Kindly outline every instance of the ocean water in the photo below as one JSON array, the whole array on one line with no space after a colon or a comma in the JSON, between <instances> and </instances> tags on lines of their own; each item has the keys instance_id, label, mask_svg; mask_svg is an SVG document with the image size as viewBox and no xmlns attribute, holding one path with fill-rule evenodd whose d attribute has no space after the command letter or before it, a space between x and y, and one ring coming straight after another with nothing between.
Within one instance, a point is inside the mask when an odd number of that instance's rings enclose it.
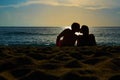
<instances>
[{"instance_id":1,"label":"ocean water","mask_svg":"<svg viewBox=\"0 0 120 80\"><path fill-rule=\"evenodd\" d=\"M59 33L64 29L66 28L60 27L0 27L0 45L28 45L43 46L55 46L56 38ZM91 28L90 26L90 33L94 34L95 36L95 40L96 38L97 45L112 46L120 46L120 27L93 27Z\"/></svg>"}]
</instances>

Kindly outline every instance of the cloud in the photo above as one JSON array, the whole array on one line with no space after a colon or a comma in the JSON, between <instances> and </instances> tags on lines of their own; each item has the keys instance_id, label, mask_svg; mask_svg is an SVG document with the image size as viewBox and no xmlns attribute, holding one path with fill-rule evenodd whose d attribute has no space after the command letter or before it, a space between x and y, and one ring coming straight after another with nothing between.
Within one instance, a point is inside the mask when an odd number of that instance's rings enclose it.
<instances>
[{"instance_id":1,"label":"cloud","mask_svg":"<svg viewBox=\"0 0 120 80\"><path fill-rule=\"evenodd\" d=\"M111 0L33 0L35 1L31 0L29 0L26 2L18 4L14 4L2 6L0 6L0 8L7 8L8 7L17 8L25 6L34 5L36 4L41 5L39 4L54 6L62 6L73 7L77 7L93 10L102 9L106 9L120 7L119 2L120 4L120 1L118 0L113 0L115 1Z\"/></svg>"},{"instance_id":2,"label":"cloud","mask_svg":"<svg viewBox=\"0 0 120 80\"><path fill-rule=\"evenodd\" d=\"M0 6L0 8L4 8L11 7L16 8L24 6L26 6L34 4L41 4L55 6L74 6L79 7L79 4L77 4L71 1L74 1L72 0L68 1L68 0L67 1L61 0L33 0L35 1L30 0L29 1L19 4L14 4L10 5Z\"/></svg>"}]
</instances>

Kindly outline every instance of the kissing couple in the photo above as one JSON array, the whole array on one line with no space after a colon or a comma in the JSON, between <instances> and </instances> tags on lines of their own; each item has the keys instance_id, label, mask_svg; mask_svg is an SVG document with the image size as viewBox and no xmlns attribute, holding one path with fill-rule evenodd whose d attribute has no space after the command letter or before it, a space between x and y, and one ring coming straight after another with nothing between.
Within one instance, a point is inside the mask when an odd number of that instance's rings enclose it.
<instances>
[{"instance_id":1,"label":"kissing couple","mask_svg":"<svg viewBox=\"0 0 120 80\"><path fill-rule=\"evenodd\" d=\"M76 46L74 45L81 46L95 46L96 44L95 36L93 34L89 34L89 29L87 25L82 25L80 29L80 24L75 22L71 25L71 29L66 29L61 32L57 37L56 42L56 46L60 46L58 47L65 46ZM79 32L83 34L81 35L77 35L74 33Z\"/></svg>"}]
</instances>

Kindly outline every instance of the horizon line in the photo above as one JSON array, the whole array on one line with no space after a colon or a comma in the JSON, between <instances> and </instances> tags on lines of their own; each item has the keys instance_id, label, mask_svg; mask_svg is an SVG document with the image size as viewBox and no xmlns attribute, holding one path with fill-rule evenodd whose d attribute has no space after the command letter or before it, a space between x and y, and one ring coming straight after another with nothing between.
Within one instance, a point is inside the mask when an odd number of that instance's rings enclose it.
<instances>
[{"instance_id":1,"label":"horizon line","mask_svg":"<svg viewBox=\"0 0 120 80\"><path fill-rule=\"evenodd\" d=\"M8 26L9 25L5 26L0 26L1 27L67 27L65 26L10 26L12 25ZM114 26L88 26L91 27L120 27L120 26L116 26L112 25ZM71 26L70 24L68 27Z\"/></svg>"}]
</instances>

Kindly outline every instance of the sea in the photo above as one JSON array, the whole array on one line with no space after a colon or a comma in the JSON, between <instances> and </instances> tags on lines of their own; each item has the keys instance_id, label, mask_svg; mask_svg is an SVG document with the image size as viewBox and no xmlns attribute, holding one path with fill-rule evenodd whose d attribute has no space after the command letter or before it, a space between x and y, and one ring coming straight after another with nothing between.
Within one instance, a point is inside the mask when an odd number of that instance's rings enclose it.
<instances>
[{"instance_id":1,"label":"sea","mask_svg":"<svg viewBox=\"0 0 120 80\"><path fill-rule=\"evenodd\" d=\"M9 26L5 27L6 26L2 27L1 25L0 30L0 46L4 46L19 45L25 45L30 46L28 45L37 46L55 46L56 40L57 35L65 29L65 27L33 27L35 26L31 27L7 27ZM97 45L102 46L120 46L120 27L90 27L89 30L90 30L90 34L94 34L95 36L95 40L96 38Z\"/></svg>"}]
</instances>

